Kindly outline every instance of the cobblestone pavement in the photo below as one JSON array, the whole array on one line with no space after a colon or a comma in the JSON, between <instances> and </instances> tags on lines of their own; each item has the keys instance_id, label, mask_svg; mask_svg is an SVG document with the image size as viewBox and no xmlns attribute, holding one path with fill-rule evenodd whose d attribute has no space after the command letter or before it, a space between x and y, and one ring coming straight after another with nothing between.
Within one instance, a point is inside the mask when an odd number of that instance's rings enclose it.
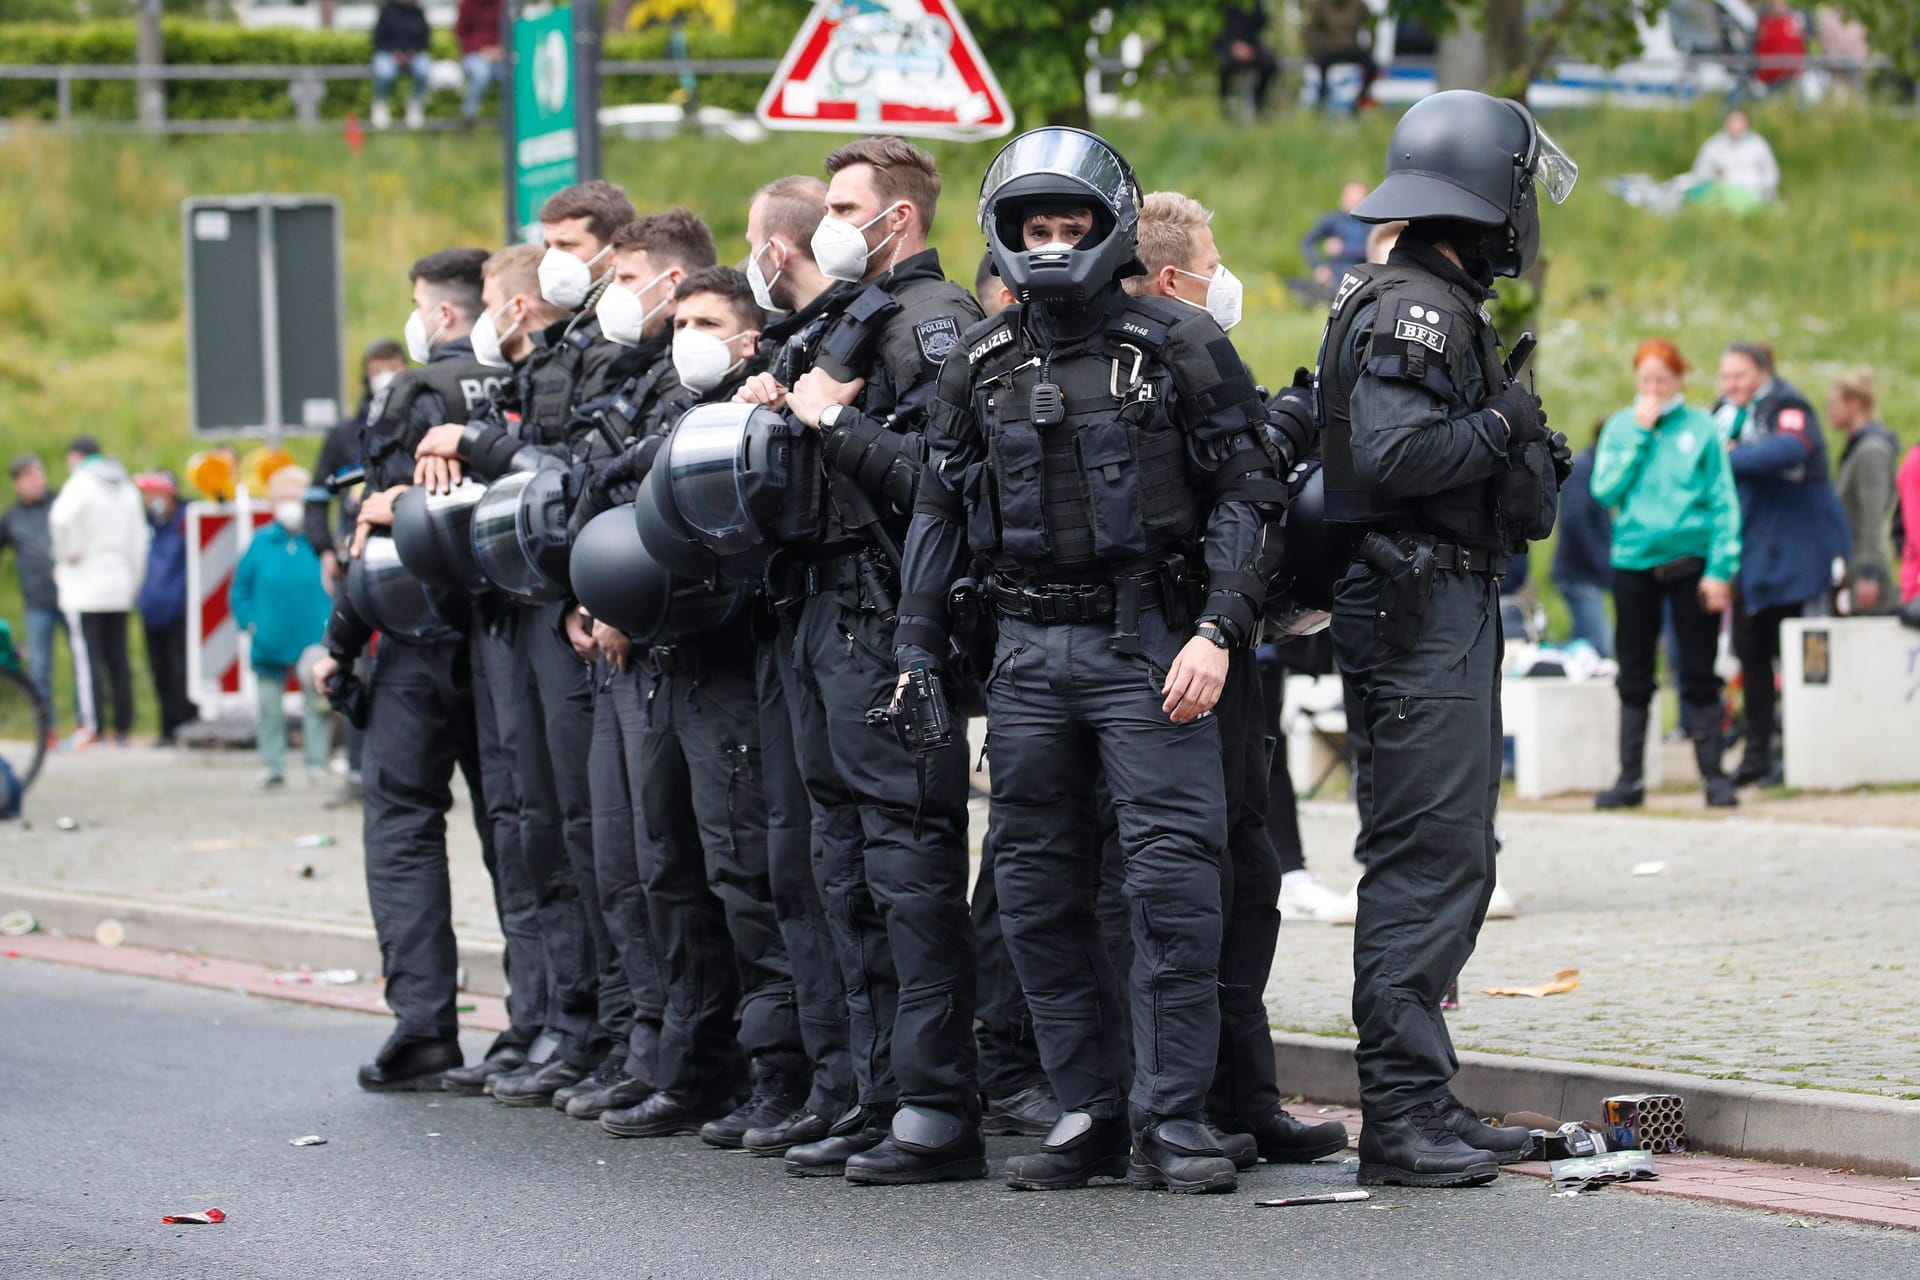
<instances>
[{"instance_id":1,"label":"cobblestone pavement","mask_svg":"<svg viewBox=\"0 0 1920 1280\"><path fill-rule=\"evenodd\" d=\"M1458 1047L1920 1098L1920 1028L1911 993L1920 962L1920 826L1841 826L1848 818L1890 824L1907 818L1914 798L1898 794L1749 803L1736 818L1624 817L1543 808L1505 814L1503 880L1521 906L1518 920L1489 922L1461 983L1464 1007L1450 1016ZM99 749L55 759L30 797L31 830L0 828L0 882L136 897L202 907L368 925L356 809L323 811L324 788L253 793L250 758ZM1267 1003L1276 1028L1350 1036L1351 929L1291 922L1283 929ZM487 881L463 801L449 823L456 922L466 936L497 936ZM1340 891L1358 877L1349 854L1353 811L1343 804L1311 803L1302 812L1309 866ZM1537 1000L1482 996L1481 987L1544 982L1565 967L1582 971L1578 991ZM332 847L296 848L296 837L331 834ZM1632 875L1636 863L1664 862L1660 875Z\"/></svg>"}]
</instances>

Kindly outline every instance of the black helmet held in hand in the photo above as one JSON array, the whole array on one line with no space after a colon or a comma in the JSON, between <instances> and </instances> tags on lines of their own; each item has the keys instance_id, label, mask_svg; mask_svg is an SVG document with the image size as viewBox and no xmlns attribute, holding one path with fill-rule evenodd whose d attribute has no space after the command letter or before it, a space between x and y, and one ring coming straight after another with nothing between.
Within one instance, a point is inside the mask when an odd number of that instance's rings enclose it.
<instances>
[{"instance_id":1,"label":"black helmet held in hand","mask_svg":"<svg viewBox=\"0 0 1920 1280\"><path fill-rule=\"evenodd\" d=\"M471 525L471 541L479 567L492 585L522 603L535 604L563 599L568 592L568 519L571 503L565 471L544 467L508 475L494 482L475 505Z\"/></svg>"},{"instance_id":2,"label":"black helmet held in hand","mask_svg":"<svg viewBox=\"0 0 1920 1280\"><path fill-rule=\"evenodd\" d=\"M1519 103L1470 90L1450 90L1430 95L1410 108L1395 127L1389 143L1384 180L1352 211L1355 217L1368 222L1444 220L1486 230L1478 244L1464 247L1489 261L1495 275L1518 276L1530 268L1538 252L1539 232L1536 182L1556 204L1568 198L1577 177L1577 166L1540 128L1529 111Z\"/></svg>"},{"instance_id":3,"label":"black helmet held in hand","mask_svg":"<svg viewBox=\"0 0 1920 1280\"><path fill-rule=\"evenodd\" d=\"M422 582L434 587L478 593L492 587L479 565L472 539L473 512L485 492L485 486L468 478L445 494L435 494L420 486L411 487L394 502L392 537L402 563Z\"/></svg>"},{"instance_id":4,"label":"black helmet held in hand","mask_svg":"<svg viewBox=\"0 0 1920 1280\"><path fill-rule=\"evenodd\" d=\"M739 581L720 581L716 586L674 575L646 550L639 533L634 512L623 506L606 510L589 521L571 547L570 574L574 595L595 618L627 633L637 643L645 645L672 643L716 631L747 616L754 594L753 585Z\"/></svg>"},{"instance_id":5,"label":"black helmet held in hand","mask_svg":"<svg viewBox=\"0 0 1920 1280\"><path fill-rule=\"evenodd\" d=\"M1137 226L1142 200L1139 183L1130 165L1108 142L1089 131L1065 127L1047 127L1025 133L1008 142L988 168L982 184L978 218L998 275L1022 304L1037 302L1070 310L1080 309L1099 289L1124 276L1142 273L1137 257ZM1037 213L1059 214L1090 208L1094 224L1090 232L1071 248L1028 249L1024 236L1024 221Z\"/></svg>"}]
</instances>

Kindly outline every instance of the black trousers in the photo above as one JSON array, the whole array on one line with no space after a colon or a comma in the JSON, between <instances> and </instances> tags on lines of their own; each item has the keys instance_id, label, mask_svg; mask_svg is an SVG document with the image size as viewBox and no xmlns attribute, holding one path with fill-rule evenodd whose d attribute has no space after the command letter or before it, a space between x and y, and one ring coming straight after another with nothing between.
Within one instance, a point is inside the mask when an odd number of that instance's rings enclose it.
<instances>
[{"instance_id":1,"label":"black trousers","mask_svg":"<svg viewBox=\"0 0 1920 1280\"><path fill-rule=\"evenodd\" d=\"M1656 662L1666 608L1670 606L1677 640L1679 694L1683 705L1717 704L1721 684L1714 671L1721 615L1701 608L1698 593L1700 573L1662 583L1653 572L1616 569L1613 588L1616 611L1617 688L1623 706L1647 707L1656 691Z\"/></svg>"},{"instance_id":2,"label":"black trousers","mask_svg":"<svg viewBox=\"0 0 1920 1280\"><path fill-rule=\"evenodd\" d=\"M134 712L134 704L128 642L128 614L124 612L90 612L79 614L80 631L86 653L90 698L82 717L97 735L104 737L110 732L123 736L131 731Z\"/></svg>"},{"instance_id":3,"label":"black trousers","mask_svg":"<svg viewBox=\"0 0 1920 1280\"><path fill-rule=\"evenodd\" d=\"M1206 1108L1215 1121L1237 1131L1260 1124L1281 1106L1264 992L1271 974L1281 921L1278 902L1282 866L1268 827L1268 776L1278 717L1268 717L1258 660L1251 649L1237 648L1230 652L1228 678L1214 713L1221 738L1227 838L1220 869L1222 938L1218 969L1220 1016L1219 1050Z\"/></svg>"},{"instance_id":4,"label":"black trousers","mask_svg":"<svg viewBox=\"0 0 1920 1280\"><path fill-rule=\"evenodd\" d=\"M513 619L513 714L518 740L521 845L539 897L542 940L554 986L549 1027L561 1036L561 1057L584 1068L597 1063L611 1045L610 1021L629 1031L631 995L623 975L615 975L595 885L588 758L592 736L592 696L588 668L572 650L561 630L564 603L516 609Z\"/></svg>"},{"instance_id":5,"label":"black trousers","mask_svg":"<svg viewBox=\"0 0 1920 1280\"><path fill-rule=\"evenodd\" d=\"M773 907L767 860L767 813L762 780L758 694L752 648L737 638L713 637L649 657L643 697L647 728L643 749L646 898L667 996L657 1081L660 1088L710 1097L730 1092L748 1070L758 1080L779 1072L798 1084L808 1070L799 1030L792 973Z\"/></svg>"},{"instance_id":6,"label":"black trousers","mask_svg":"<svg viewBox=\"0 0 1920 1280\"><path fill-rule=\"evenodd\" d=\"M186 655L187 623L183 617L172 624L158 627L143 622L149 670L158 701L161 741L170 743L179 727L192 721L196 714L188 693Z\"/></svg>"},{"instance_id":7,"label":"black trousers","mask_svg":"<svg viewBox=\"0 0 1920 1280\"><path fill-rule=\"evenodd\" d=\"M1282 875L1304 869L1304 848L1299 828L1297 799L1284 743L1278 740L1279 726L1284 699L1287 668L1282 657L1260 659L1259 671L1262 700L1260 711L1262 729L1272 737L1268 755L1267 794L1268 800L1266 828L1276 850Z\"/></svg>"},{"instance_id":8,"label":"black trousers","mask_svg":"<svg viewBox=\"0 0 1920 1280\"><path fill-rule=\"evenodd\" d=\"M645 727L638 672L622 671L602 657L593 666L593 731L588 761L592 807L595 885L612 961L622 976L632 1011L624 1026L610 1025L611 1052L624 1055L626 1071L642 1080L656 1083L659 1039L667 998L650 924L644 881L644 822L640 812L638 780L644 780Z\"/></svg>"},{"instance_id":9,"label":"black trousers","mask_svg":"<svg viewBox=\"0 0 1920 1280\"><path fill-rule=\"evenodd\" d=\"M888 731L865 723L866 712L891 700L897 678L890 625L847 587L811 596L782 626L793 659L782 666L800 769L812 804L813 836L820 889L846 984L850 1047L859 1102L885 1109L910 1104L976 1121L980 1112L974 1037L975 980L967 885L967 765L963 740L917 763Z\"/></svg>"},{"instance_id":10,"label":"black trousers","mask_svg":"<svg viewBox=\"0 0 1920 1280\"><path fill-rule=\"evenodd\" d=\"M758 695L763 788L766 806L768 880L776 918L790 964L801 1040L813 1072L806 1108L818 1116L837 1117L853 1102L855 1088L849 1046L845 984L815 874L810 806L796 753L781 666L786 664L780 644L769 642L758 645L755 674Z\"/></svg>"},{"instance_id":11,"label":"black trousers","mask_svg":"<svg viewBox=\"0 0 1920 1280\"><path fill-rule=\"evenodd\" d=\"M980 1089L988 1100L999 1100L1047 1082L1029 1009L1006 944L996 882L996 825L990 813L971 899L976 982L976 1040ZM1082 830L1092 830L1090 821Z\"/></svg>"},{"instance_id":12,"label":"black trousers","mask_svg":"<svg viewBox=\"0 0 1920 1280\"><path fill-rule=\"evenodd\" d=\"M1040 626L1004 617L986 694L996 829L996 878L1008 945L1032 1013L1042 1059L1062 1108L1104 1118L1128 1114L1200 1117L1214 1072L1220 1029L1217 971L1221 942L1220 870L1227 834L1219 729L1214 716L1175 726L1161 710L1160 686L1182 643L1156 609L1140 615L1141 655L1122 654L1109 647L1110 624ZM1097 910L1102 842L1089 836L1084 805L1102 774L1111 790L1124 862L1124 887L1135 954L1126 998L1102 937ZM1122 999L1132 1003L1132 1070L1128 1071Z\"/></svg>"},{"instance_id":13,"label":"black trousers","mask_svg":"<svg viewBox=\"0 0 1920 1280\"><path fill-rule=\"evenodd\" d=\"M466 774L476 814L486 813L466 641L419 644L387 638L373 665L363 761L363 828L368 896L386 976L385 999L396 1015L400 1038L449 1039L457 1035L457 960L446 852L446 815L452 803L451 781L456 768Z\"/></svg>"},{"instance_id":14,"label":"black trousers","mask_svg":"<svg viewBox=\"0 0 1920 1280\"><path fill-rule=\"evenodd\" d=\"M519 821L520 799L516 773L517 732L514 720L502 710L511 706L512 646L499 630L478 619L469 634L469 654L484 808L476 808L475 821L480 830L505 945L505 968L509 986L507 1005L511 1026L498 1042L526 1048L547 1023L552 984L541 939L538 892L522 846Z\"/></svg>"},{"instance_id":15,"label":"black trousers","mask_svg":"<svg viewBox=\"0 0 1920 1280\"><path fill-rule=\"evenodd\" d=\"M1758 771L1761 765L1772 765L1778 731L1777 714L1776 666L1780 653L1780 628L1784 620L1804 615L1805 601L1750 611L1736 599L1732 641L1741 666L1746 732L1741 771Z\"/></svg>"},{"instance_id":16,"label":"black trousers","mask_svg":"<svg viewBox=\"0 0 1920 1280\"><path fill-rule=\"evenodd\" d=\"M1383 581L1376 571L1356 561L1337 584L1332 629L1336 657L1368 736L1371 789L1360 818L1366 831L1355 940L1353 1014L1360 1040L1356 1052L1364 1111L1386 1118L1443 1096L1458 1065L1439 1002L1473 951L1495 883L1494 816L1500 778L1502 735L1499 695L1502 643L1496 583L1485 575L1449 572L1434 577L1427 611L1412 648L1396 651L1375 634Z\"/></svg>"}]
</instances>

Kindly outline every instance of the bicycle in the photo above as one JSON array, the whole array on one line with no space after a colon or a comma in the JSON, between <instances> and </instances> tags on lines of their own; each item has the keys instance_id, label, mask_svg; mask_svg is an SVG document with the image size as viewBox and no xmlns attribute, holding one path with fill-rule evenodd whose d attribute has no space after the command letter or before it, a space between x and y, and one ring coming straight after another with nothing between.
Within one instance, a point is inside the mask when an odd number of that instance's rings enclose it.
<instances>
[{"instance_id":1,"label":"bicycle","mask_svg":"<svg viewBox=\"0 0 1920 1280\"><path fill-rule=\"evenodd\" d=\"M7 622L0 619L0 818L19 816L24 797L42 769L53 730L53 710L24 671Z\"/></svg>"}]
</instances>

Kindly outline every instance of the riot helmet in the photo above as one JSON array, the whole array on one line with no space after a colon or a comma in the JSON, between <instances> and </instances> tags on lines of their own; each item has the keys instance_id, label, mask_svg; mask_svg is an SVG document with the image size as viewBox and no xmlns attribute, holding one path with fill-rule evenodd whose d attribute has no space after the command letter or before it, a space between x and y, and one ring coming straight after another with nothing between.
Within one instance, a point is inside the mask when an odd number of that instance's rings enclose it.
<instances>
[{"instance_id":1,"label":"riot helmet","mask_svg":"<svg viewBox=\"0 0 1920 1280\"><path fill-rule=\"evenodd\" d=\"M646 645L671 643L707 634L746 617L755 588L743 581L723 581L716 585L675 575L647 550L640 537L635 513L622 505L600 513L582 529L571 550L570 573L574 596L597 619L627 633L635 642Z\"/></svg>"},{"instance_id":2,"label":"riot helmet","mask_svg":"<svg viewBox=\"0 0 1920 1280\"><path fill-rule=\"evenodd\" d=\"M1564 202L1573 189L1579 169L1520 103L1470 90L1448 90L1416 102L1396 124L1389 143L1384 179L1352 212L1359 220L1376 223L1403 220L1415 223L1442 220L1482 230L1477 243L1460 247L1488 261L1495 275L1518 276L1530 269L1538 253L1539 231L1536 184L1556 203Z\"/></svg>"},{"instance_id":3,"label":"riot helmet","mask_svg":"<svg viewBox=\"0 0 1920 1280\"><path fill-rule=\"evenodd\" d=\"M394 540L384 535L368 538L359 557L349 560L344 585L348 600L361 619L381 633L417 639L426 638L445 631L451 624L436 606L425 585L403 564Z\"/></svg>"},{"instance_id":4,"label":"riot helmet","mask_svg":"<svg viewBox=\"0 0 1920 1280\"><path fill-rule=\"evenodd\" d=\"M432 493L422 486L411 487L394 503L392 537L402 563L422 582L435 587L476 593L488 590L492 585L480 568L472 538L474 510L485 492L485 486L467 478L447 493Z\"/></svg>"},{"instance_id":5,"label":"riot helmet","mask_svg":"<svg viewBox=\"0 0 1920 1280\"><path fill-rule=\"evenodd\" d=\"M1007 143L988 167L982 186L977 221L986 236L996 272L1022 304L1037 302L1071 311L1081 308L1101 289L1123 277L1144 272L1137 258L1137 223L1143 197L1131 166L1108 142L1089 131L1051 125L1022 134ZM1025 219L1038 213L1061 213L1083 208L1092 210L1094 226L1075 246L1029 248L1024 241Z\"/></svg>"},{"instance_id":6,"label":"riot helmet","mask_svg":"<svg viewBox=\"0 0 1920 1280\"><path fill-rule=\"evenodd\" d=\"M563 599L567 595L568 567L567 523L570 505L564 471L544 467L505 476L489 486L472 509L471 541L480 570L494 587L528 605Z\"/></svg>"},{"instance_id":7,"label":"riot helmet","mask_svg":"<svg viewBox=\"0 0 1920 1280\"><path fill-rule=\"evenodd\" d=\"M1325 626L1332 606L1334 588L1352 557L1353 526L1328 521L1326 509L1325 479L1320 458L1311 458L1297 465L1288 478L1289 500L1286 512L1281 565L1274 575L1265 610L1269 628L1287 634L1308 634Z\"/></svg>"},{"instance_id":8,"label":"riot helmet","mask_svg":"<svg viewBox=\"0 0 1920 1280\"><path fill-rule=\"evenodd\" d=\"M633 518L648 552L674 573L698 579L721 573L740 575L756 572L778 542L791 508L805 504L818 472L816 434L763 406L727 402L693 406L675 423L637 496Z\"/></svg>"}]
</instances>

